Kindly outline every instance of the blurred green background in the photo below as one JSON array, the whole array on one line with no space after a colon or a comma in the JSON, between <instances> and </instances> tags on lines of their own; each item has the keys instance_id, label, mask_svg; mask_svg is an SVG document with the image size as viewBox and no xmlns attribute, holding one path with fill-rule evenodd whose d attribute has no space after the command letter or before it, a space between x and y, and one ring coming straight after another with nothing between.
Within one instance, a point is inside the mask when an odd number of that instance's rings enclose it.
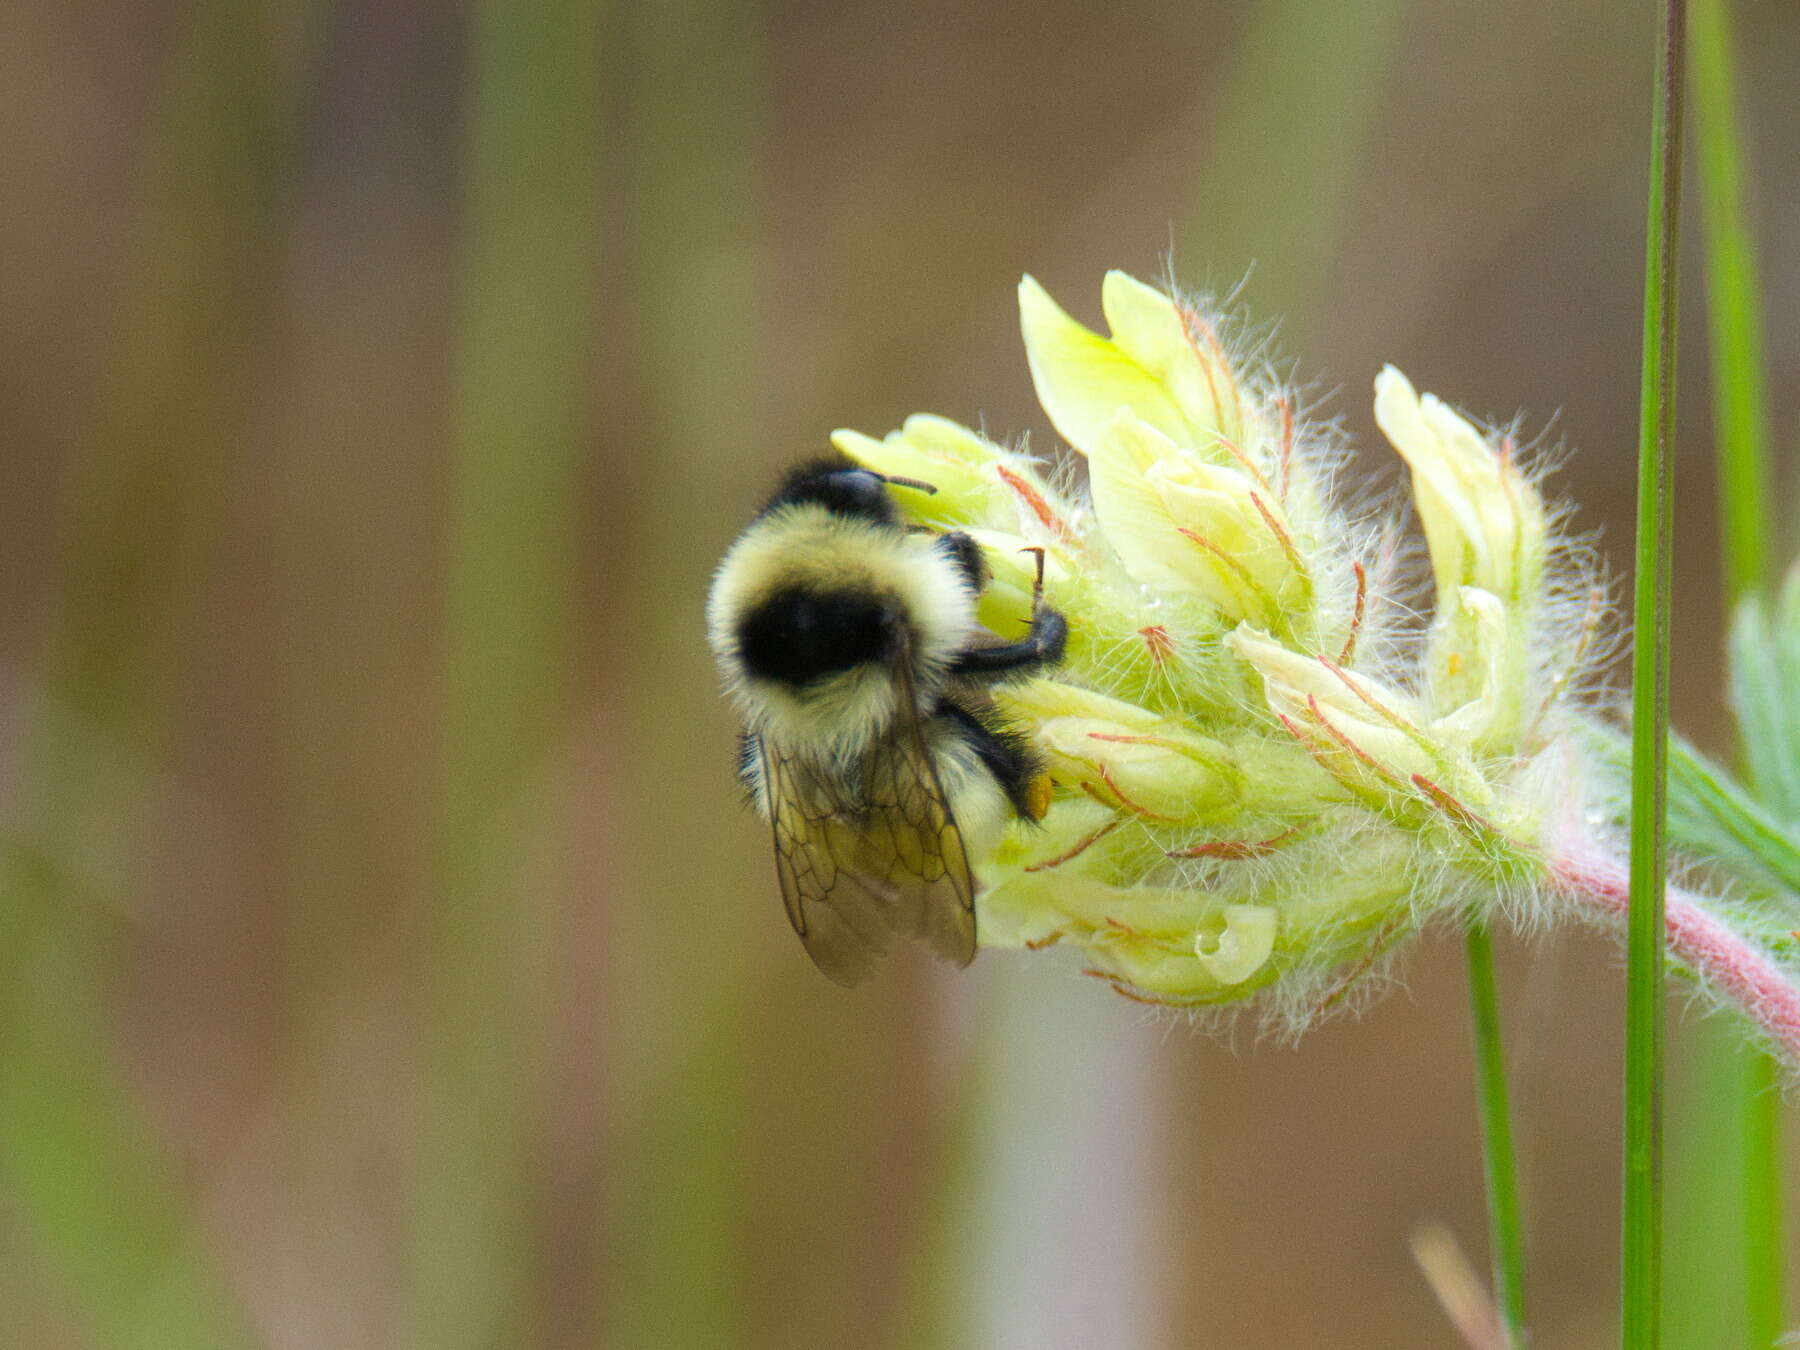
<instances>
[{"instance_id":1,"label":"blurred green background","mask_svg":"<svg viewBox=\"0 0 1800 1350\"><path fill-rule=\"evenodd\" d=\"M1653 6L1610 2L1125 4L518 3L23 0L0 17L0 1309L18 1347L1385 1347L1455 1343L1407 1249L1420 1222L1444 1222L1479 1267L1487 1244L1459 942L1424 943L1402 993L1291 1048L1197 1037L1116 998L1057 957L988 956L963 975L908 957L852 995L813 972L780 916L763 828L742 808L699 615L709 570L777 468L845 425L878 434L923 409L1056 445L1034 404L1016 334L1012 287L1027 269L1092 322L1105 267L1230 291L1363 445L1374 483L1398 482L1369 417L1369 380L1387 359L1457 404L1578 448L1557 481L1620 571L1628 546ZM1568 933L1502 950L1539 1346L1607 1344L1616 1306L1621 959L1606 939ZM1800 9L1772 0L1738 6L1783 492L1792 493L1800 406ZM1689 324L1678 530L1676 721L1721 750L1719 606L1701 328ZM1681 1261L1728 1260L1733 1235L1697 1218L1671 1232ZM1675 1345L1733 1345L1707 1312Z\"/></svg>"}]
</instances>

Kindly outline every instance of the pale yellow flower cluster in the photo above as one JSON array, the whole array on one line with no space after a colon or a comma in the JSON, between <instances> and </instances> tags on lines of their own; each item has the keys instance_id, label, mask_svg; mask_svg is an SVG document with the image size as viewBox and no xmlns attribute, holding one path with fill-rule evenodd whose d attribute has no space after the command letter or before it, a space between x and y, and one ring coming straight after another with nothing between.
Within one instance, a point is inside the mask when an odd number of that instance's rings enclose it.
<instances>
[{"instance_id":1,"label":"pale yellow flower cluster","mask_svg":"<svg viewBox=\"0 0 1800 1350\"><path fill-rule=\"evenodd\" d=\"M978 854L981 941L990 946L1082 945L1091 969L1131 996L1184 1005L1229 1002L1271 985L1290 994L1279 1006L1291 1021L1332 1000L1429 914L1462 896L1454 877L1477 874L1535 831L1544 808L1529 764L1553 743L1568 644L1545 643L1544 597L1551 549L1540 496L1507 450L1389 366L1376 380L1376 420L1409 466L1436 583L1436 614L1410 665L1392 658L1399 634L1378 527L1335 504L1330 449L1302 424L1280 386L1234 364L1205 314L1118 271L1101 291L1108 337L1078 324L1030 277L1019 288L1025 346L1039 399L1061 437L1086 460L1085 494L1030 459L938 417L915 417L882 440L840 431L834 443L874 470L933 483L937 495L907 497L919 523L973 532L995 571L980 616L997 633L1017 633L1030 610L1035 561L1021 549L1044 550L1047 599L1070 619L1068 659L1053 675L1004 687L1001 698L1046 755L1057 791L1042 827L1017 826Z\"/></svg>"}]
</instances>

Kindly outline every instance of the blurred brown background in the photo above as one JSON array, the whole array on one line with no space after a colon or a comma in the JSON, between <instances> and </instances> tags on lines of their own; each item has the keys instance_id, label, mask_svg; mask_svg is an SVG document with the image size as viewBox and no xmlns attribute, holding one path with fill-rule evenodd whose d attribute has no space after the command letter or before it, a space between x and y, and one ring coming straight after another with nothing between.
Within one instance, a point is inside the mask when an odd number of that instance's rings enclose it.
<instances>
[{"instance_id":1,"label":"blurred brown background","mask_svg":"<svg viewBox=\"0 0 1800 1350\"><path fill-rule=\"evenodd\" d=\"M852 996L820 980L781 921L762 828L741 808L699 614L708 571L777 467L845 425L876 433L929 409L1052 449L1018 345L1012 288L1027 269L1090 322L1105 267L1231 290L1366 449L1370 474L1396 480L1369 417L1369 380L1387 359L1453 402L1576 448L1558 482L1622 573L1629 536L1653 6L1612 2L889 5L656 1L610 5L27 1L0 8L0 998L0 1341L21 1346L1389 1347L1456 1343L1408 1254L1408 1235L1434 1218L1485 1261L1481 1174L1459 944L1426 942L1401 993L1292 1047L1214 1041L1146 1016L1056 958L990 955L959 976L908 960ZM1616 1293L1621 960L1607 941L1565 933L1503 953L1539 1346L1609 1344ZM1784 495L1800 430L1800 9L1772 0L1737 7ZM1675 718L1705 743L1721 744L1719 624L1701 305L1688 287ZM1728 1240L1694 1220L1671 1240L1701 1260ZM1732 1345L1728 1328L1685 1325L1672 1345Z\"/></svg>"}]
</instances>

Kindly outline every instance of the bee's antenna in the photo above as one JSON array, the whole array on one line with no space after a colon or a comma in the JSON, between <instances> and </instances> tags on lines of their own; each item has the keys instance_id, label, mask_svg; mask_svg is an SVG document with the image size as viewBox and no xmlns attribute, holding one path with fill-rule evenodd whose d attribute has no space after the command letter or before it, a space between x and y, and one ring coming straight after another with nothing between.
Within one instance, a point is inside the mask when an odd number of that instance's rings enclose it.
<instances>
[{"instance_id":1,"label":"bee's antenna","mask_svg":"<svg viewBox=\"0 0 1800 1350\"><path fill-rule=\"evenodd\" d=\"M932 494L937 492L935 485L919 480L889 475L875 474L882 481L890 485L909 488Z\"/></svg>"}]
</instances>

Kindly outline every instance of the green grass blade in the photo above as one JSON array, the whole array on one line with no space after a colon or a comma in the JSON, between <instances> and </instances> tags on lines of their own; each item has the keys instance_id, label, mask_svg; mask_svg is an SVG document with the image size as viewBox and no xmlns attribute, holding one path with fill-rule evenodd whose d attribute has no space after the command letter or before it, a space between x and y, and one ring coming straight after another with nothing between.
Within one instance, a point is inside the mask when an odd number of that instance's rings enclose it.
<instances>
[{"instance_id":1,"label":"green grass blade","mask_svg":"<svg viewBox=\"0 0 1800 1350\"><path fill-rule=\"evenodd\" d=\"M442 720L434 822L433 903L428 919L422 1132L416 1170L413 1291L418 1342L445 1350L529 1339L536 1264L534 1172L545 1126L542 1066L549 1033L552 931L558 917L561 768L571 712L579 466L584 448L591 288L596 247L600 48L597 10L581 2L520 6L489 0L472 11L466 174L454 402L454 441L445 603Z\"/></svg>"},{"instance_id":2,"label":"green grass blade","mask_svg":"<svg viewBox=\"0 0 1800 1350\"><path fill-rule=\"evenodd\" d=\"M1705 245L1715 444L1727 599L1733 609L1754 601L1772 581L1766 369L1754 245L1745 216L1729 0L1696 0L1693 18L1694 87L1698 169ZM1748 1346L1770 1346L1780 1333L1782 1316L1782 1212L1779 1163L1782 1116L1774 1063L1765 1056L1749 1056L1742 1061L1737 1092L1721 1097L1720 1112L1738 1117L1744 1254L1742 1294ZM1754 776L1771 746L1762 745L1756 725L1739 722ZM1792 715L1777 720L1792 739Z\"/></svg>"},{"instance_id":3,"label":"green grass blade","mask_svg":"<svg viewBox=\"0 0 1800 1350\"><path fill-rule=\"evenodd\" d=\"M1768 409L1758 275L1753 242L1745 218L1729 0L1696 0L1693 13L1693 66L1698 182L1706 257L1708 326L1711 344L1714 431L1720 489L1721 528L1728 597L1732 604L1767 587L1772 575L1767 489L1769 484Z\"/></svg>"},{"instance_id":4,"label":"green grass blade","mask_svg":"<svg viewBox=\"0 0 1800 1350\"><path fill-rule=\"evenodd\" d=\"M1653 112L1647 226L1634 607L1632 795L1625 1083L1624 1210L1622 1244L1622 1337L1627 1350L1651 1350L1661 1344L1664 917L1671 562L1673 545L1671 503L1676 343L1676 312L1685 27L1685 0L1668 0L1663 17Z\"/></svg>"},{"instance_id":5,"label":"green grass blade","mask_svg":"<svg viewBox=\"0 0 1800 1350\"><path fill-rule=\"evenodd\" d=\"M1484 923L1471 923L1466 938L1490 1231L1490 1247L1496 1302L1509 1347L1524 1345L1526 1326L1523 1239L1491 937Z\"/></svg>"}]
</instances>

